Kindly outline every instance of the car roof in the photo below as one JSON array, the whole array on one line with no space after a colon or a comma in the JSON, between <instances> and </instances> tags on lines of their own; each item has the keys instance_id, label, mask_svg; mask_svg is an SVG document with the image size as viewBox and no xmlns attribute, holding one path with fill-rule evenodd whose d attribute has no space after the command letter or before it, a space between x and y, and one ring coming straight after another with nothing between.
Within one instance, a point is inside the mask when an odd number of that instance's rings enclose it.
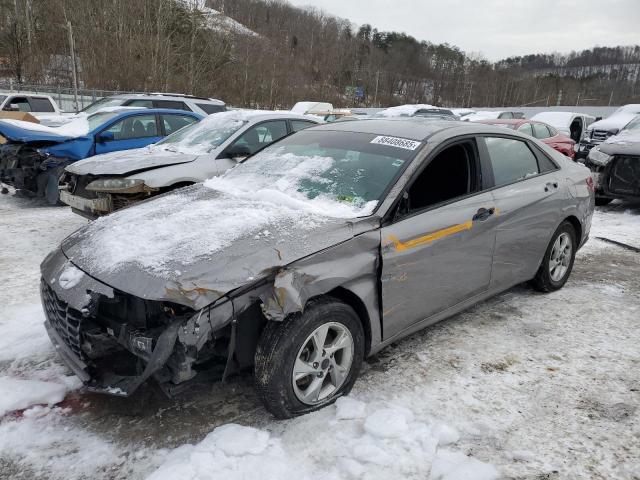
<instances>
[{"instance_id":1,"label":"car roof","mask_svg":"<svg viewBox=\"0 0 640 480\"><path fill-rule=\"evenodd\" d=\"M321 122L317 118L307 115L293 113L289 111L261 111L239 110L246 114L245 119L251 122L255 122L267 120L287 119L302 120L317 123Z\"/></svg>"},{"instance_id":2,"label":"car roof","mask_svg":"<svg viewBox=\"0 0 640 480\"><path fill-rule=\"evenodd\" d=\"M192 100L196 102L219 105L226 105L223 101L216 99L204 97L200 97L182 94L144 93L146 94L138 93L131 94L119 94L108 97L110 98L133 99L164 100L170 100L177 101Z\"/></svg>"},{"instance_id":3,"label":"car roof","mask_svg":"<svg viewBox=\"0 0 640 480\"><path fill-rule=\"evenodd\" d=\"M156 108L123 108L122 110L98 111L89 116L105 113L114 113L117 115L111 119L118 117L117 118L138 114L177 114L197 117L201 119L206 117L200 113L176 109Z\"/></svg>"},{"instance_id":4,"label":"car roof","mask_svg":"<svg viewBox=\"0 0 640 480\"><path fill-rule=\"evenodd\" d=\"M430 120L417 117L403 117L401 118L375 119L363 119L356 122L335 122L312 127L314 131L339 131L400 137L420 141L425 140L437 133L449 130L456 135L490 133L505 134L505 127L498 127L477 122L462 122L455 120Z\"/></svg>"}]
</instances>

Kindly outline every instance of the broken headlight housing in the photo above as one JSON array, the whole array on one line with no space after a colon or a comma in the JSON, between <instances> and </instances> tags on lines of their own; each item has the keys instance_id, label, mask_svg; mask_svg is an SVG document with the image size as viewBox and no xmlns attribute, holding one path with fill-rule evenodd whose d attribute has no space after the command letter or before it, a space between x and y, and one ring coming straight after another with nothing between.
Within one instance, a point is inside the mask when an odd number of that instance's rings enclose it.
<instances>
[{"instance_id":1,"label":"broken headlight housing","mask_svg":"<svg viewBox=\"0 0 640 480\"><path fill-rule=\"evenodd\" d=\"M99 179L92 182L87 185L86 190L98 192L123 193L135 193L152 190L145 185L143 180L139 179L126 179L112 178L110 179Z\"/></svg>"},{"instance_id":2,"label":"broken headlight housing","mask_svg":"<svg viewBox=\"0 0 640 480\"><path fill-rule=\"evenodd\" d=\"M603 166L607 164L612 158L612 156L602 152L598 146L592 148L588 155L588 158L590 162L596 165Z\"/></svg>"}]
</instances>

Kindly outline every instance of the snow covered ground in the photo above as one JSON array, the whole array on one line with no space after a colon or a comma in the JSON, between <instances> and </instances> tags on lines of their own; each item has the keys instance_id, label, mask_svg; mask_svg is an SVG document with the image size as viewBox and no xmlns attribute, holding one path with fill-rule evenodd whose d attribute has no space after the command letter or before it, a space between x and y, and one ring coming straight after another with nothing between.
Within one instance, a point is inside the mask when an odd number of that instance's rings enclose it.
<instances>
[{"instance_id":1,"label":"snow covered ground","mask_svg":"<svg viewBox=\"0 0 640 480\"><path fill-rule=\"evenodd\" d=\"M368 360L352 394L325 410L287 421L274 421L264 410L253 393L251 375L233 378L225 385L202 385L170 401L149 385L127 399L84 394L75 379L58 360L45 334L38 296L38 266L43 257L68 234L86 222L66 209L41 206L33 201L4 196L0 198L0 478L49 479L271 479L294 478L355 479L544 479L567 478L640 479L640 253L594 239L601 236L640 248L640 205L613 204L596 212L590 243L579 253L571 279L563 290L543 296L522 285L396 344Z\"/></svg>"}]
</instances>

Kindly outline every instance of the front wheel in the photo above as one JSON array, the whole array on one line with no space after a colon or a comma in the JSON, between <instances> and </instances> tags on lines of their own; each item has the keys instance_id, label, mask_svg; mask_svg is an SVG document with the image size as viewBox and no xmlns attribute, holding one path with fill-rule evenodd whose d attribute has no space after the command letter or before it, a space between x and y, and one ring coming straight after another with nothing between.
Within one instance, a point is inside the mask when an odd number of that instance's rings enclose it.
<instances>
[{"instance_id":1,"label":"front wheel","mask_svg":"<svg viewBox=\"0 0 640 480\"><path fill-rule=\"evenodd\" d=\"M573 265L577 248L576 231L572 224L565 220L557 229L551 239L541 264L535 277L530 282L535 289L544 292L550 292L562 288L568 279L572 270Z\"/></svg>"},{"instance_id":2,"label":"front wheel","mask_svg":"<svg viewBox=\"0 0 640 480\"><path fill-rule=\"evenodd\" d=\"M327 297L311 301L303 313L291 315L281 322L268 322L260 338L255 354L255 373L257 392L268 411L278 418L288 418L319 409L332 403L339 397L350 391L359 373L364 355L364 332L359 317L350 306L338 300Z\"/></svg>"}]
</instances>

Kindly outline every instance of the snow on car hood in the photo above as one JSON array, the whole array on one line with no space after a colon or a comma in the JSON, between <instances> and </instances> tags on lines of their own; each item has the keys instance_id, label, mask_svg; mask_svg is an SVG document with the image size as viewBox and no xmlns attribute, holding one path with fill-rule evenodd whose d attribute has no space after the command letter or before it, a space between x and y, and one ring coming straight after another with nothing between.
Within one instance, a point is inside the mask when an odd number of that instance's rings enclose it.
<instances>
[{"instance_id":1,"label":"snow on car hood","mask_svg":"<svg viewBox=\"0 0 640 480\"><path fill-rule=\"evenodd\" d=\"M606 154L611 155L617 154L620 155L640 155L640 131L624 131L617 135L609 137L609 138L599 145L599 150Z\"/></svg>"},{"instance_id":2,"label":"snow on car hood","mask_svg":"<svg viewBox=\"0 0 640 480\"><path fill-rule=\"evenodd\" d=\"M596 130L618 130L622 128L626 125L637 116L637 114L624 112L620 112L612 115L602 120L592 123L588 128L589 131Z\"/></svg>"},{"instance_id":3,"label":"snow on car hood","mask_svg":"<svg viewBox=\"0 0 640 480\"><path fill-rule=\"evenodd\" d=\"M176 191L96 220L64 240L62 250L71 262L94 278L112 287L146 299L175 301L197 309L207 305L231 290L268 275L277 268L351 238L365 221L338 217L346 212L338 208L334 211L326 204L318 203L307 208L280 196L246 190L234 190L229 184L224 192L199 184Z\"/></svg>"},{"instance_id":4,"label":"snow on car hood","mask_svg":"<svg viewBox=\"0 0 640 480\"><path fill-rule=\"evenodd\" d=\"M68 172L78 175L122 175L164 166L186 163L194 161L198 156L196 155L170 151L152 146L142 148L115 152L99 155L73 163L66 168Z\"/></svg>"},{"instance_id":5,"label":"snow on car hood","mask_svg":"<svg viewBox=\"0 0 640 480\"><path fill-rule=\"evenodd\" d=\"M89 130L89 125L85 117L76 119L64 124L56 127L18 120L14 120L10 119L0 120L0 134L11 140L24 142L41 140L62 142L71 138L82 136L87 134Z\"/></svg>"}]
</instances>

